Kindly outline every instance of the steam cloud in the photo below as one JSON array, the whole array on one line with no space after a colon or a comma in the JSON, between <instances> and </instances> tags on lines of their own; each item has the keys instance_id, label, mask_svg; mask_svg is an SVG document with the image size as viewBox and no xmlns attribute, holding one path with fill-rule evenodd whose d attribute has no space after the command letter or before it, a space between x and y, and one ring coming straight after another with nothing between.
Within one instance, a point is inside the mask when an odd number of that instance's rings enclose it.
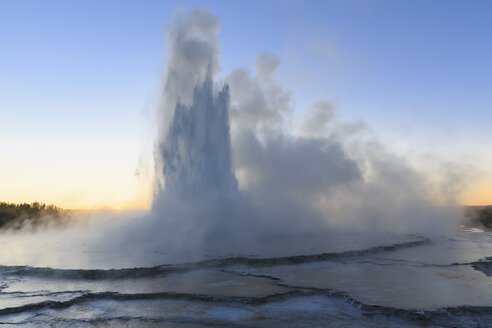
<instances>
[{"instance_id":1,"label":"steam cloud","mask_svg":"<svg viewBox=\"0 0 492 328\"><path fill-rule=\"evenodd\" d=\"M178 12L166 30L168 39L168 59L165 71L163 102L159 112L160 122L155 154L156 184L154 200L150 216L152 233L160 230L159 241L175 248L185 245L188 252L200 250L207 252L226 248L247 249L266 236L274 236L328 233L337 230L411 232L441 232L450 227L458 216L451 207L437 207L431 202L426 179L386 151L368 132L363 123L341 123L336 120L334 105L325 101L315 102L309 109L303 122L296 131L288 131L284 124L293 110L291 92L281 85L274 76L281 62L274 54L261 53L254 62L254 74L238 69L225 76L222 87L212 82L219 69L220 45L217 36L220 20L205 8L189 12Z\"/></svg>"}]
</instances>

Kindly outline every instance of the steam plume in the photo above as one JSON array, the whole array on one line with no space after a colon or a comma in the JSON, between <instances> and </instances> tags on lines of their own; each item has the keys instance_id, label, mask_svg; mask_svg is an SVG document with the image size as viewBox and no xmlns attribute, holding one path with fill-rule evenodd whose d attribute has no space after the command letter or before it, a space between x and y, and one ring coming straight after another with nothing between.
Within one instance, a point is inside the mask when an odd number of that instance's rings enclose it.
<instances>
[{"instance_id":1,"label":"steam plume","mask_svg":"<svg viewBox=\"0 0 492 328\"><path fill-rule=\"evenodd\" d=\"M433 205L427 192L425 177L406 166L403 161L389 155L377 141L360 133L365 130L364 124L347 124L336 121L334 106L325 100L313 104L299 130L295 132L286 130L285 123L293 109L291 92L281 85L275 77L280 61L274 54L262 53L254 62L255 74L238 69L223 77L226 83L221 87L214 85L213 79L219 68L219 19L203 8L189 13L178 12L167 30L169 44L160 127L156 150L157 185L151 215L164 231L163 240L175 240L179 236L186 236L202 248L226 247L256 243L263 236L309 233L338 229L361 230L371 229L404 232L427 231L442 231L435 226L446 226L455 213Z\"/></svg>"}]
</instances>

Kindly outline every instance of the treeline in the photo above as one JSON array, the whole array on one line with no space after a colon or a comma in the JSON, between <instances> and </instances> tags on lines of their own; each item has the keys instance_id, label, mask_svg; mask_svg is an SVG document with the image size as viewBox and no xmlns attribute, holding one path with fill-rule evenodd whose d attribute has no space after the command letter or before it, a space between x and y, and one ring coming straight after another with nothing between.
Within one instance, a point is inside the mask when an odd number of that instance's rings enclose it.
<instances>
[{"instance_id":1,"label":"treeline","mask_svg":"<svg viewBox=\"0 0 492 328\"><path fill-rule=\"evenodd\" d=\"M475 206L473 207L469 207L466 212L466 217L470 220L472 224L478 224L486 228L491 229L492 229L492 206Z\"/></svg>"},{"instance_id":2,"label":"treeline","mask_svg":"<svg viewBox=\"0 0 492 328\"><path fill-rule=\"evenodd\" d=\"M54 205L48 205L43 203L35 202L30 204L26 203L19 204L0 202L0 230L18 230L24 228L36 229L40 227L55 226L61 225L65 223L70 215L69 211L61 209L61 208Z\"/></svg>"}]
</instances>

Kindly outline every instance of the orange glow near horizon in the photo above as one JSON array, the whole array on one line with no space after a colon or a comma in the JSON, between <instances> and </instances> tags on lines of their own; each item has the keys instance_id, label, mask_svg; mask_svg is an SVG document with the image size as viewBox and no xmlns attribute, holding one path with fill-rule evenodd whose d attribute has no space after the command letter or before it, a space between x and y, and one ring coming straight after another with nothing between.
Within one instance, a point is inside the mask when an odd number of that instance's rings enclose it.
<instances>
[{"instance_id":1,"label":"orange glow near horizon","mask_svg":"<svg viewBox=\"0 0 492 328\"><path fill-rule=\"evenodd\" d=\"M69 138L41 137L37 139L19 137L15 139L0 138L0 147L2 151L2 169L0 173L1 186L0 191L0 202L19 203L27 203L38 202L55 205L67 209L118 209L149 208L152 196L152 186L147 177L135 175L140 149L139 145L131 139L106 139L102 141L98 139L89 137L83 140L76 138Z\"/></svg>"},{"instance_id":2,"label":"orange glow near horizon","mask_svg":"<svg viewBox=\"0 0 492 328\"><path fill-rule=\"evenodd\" d=\"M462 200L462 204L471 206L473 205L477 206L492 205L492 177L487 178L489 179L484 179L469 186L468 187L463 194Z\"/></svg>"},{"instance_id":3,"label":"orange glow near horizon","mask_svg":"<svg viewBox=\"0 0 492 328\"><path fill-rule=\"evenodd\" d=\"M36 202L54 205L64 209L77 210L114 210L118 211L123 210L141 210L149 209L151 205L151 197L142 195L135 198L122 201L96 202L91 202L84 199L66 201L62 198L48 197L17 197L7 198L3 197L0 202L4 202L17 204L26 203L30 204Z\"/></svg>"},{"instance_id":4,"label":"orange glow near horizon","mask_svg":"<svg viewBox=\"0 0 492 328\"><path fill-rule=\"evenodd\" d=\"M0 202L23 203L41 202L69 209L111 209L115 210L134 209L149 209L152 201L152 175L142 170L136 177L137 158L142 154L138 143L123 139L103 140L87 138L83 140L66 138L65 139L44 137L36 140L19 138L14 140L0 139L0 146L3 154L1 175ZM467 185L458 202L464 205L492 205L492 173L482 175ZM423 174L434 175L427 170L423 170ZM151 162L152 155L146 161Z\"/></svg>"},{"instance_id":5,"label":"orange glow near horizon","mask_svg":"<svg viewBox=\"0 0 492 328\"><path fill-rule=\"evenodd\" d=\"M133 193L128 192L127 198L113 199L106 199L102 201L96 197L97 193L92 194L95 198L87 197L87 193L79 192L74 192L57 197L46 192L41 194L31 192L23 193L19 190L18 192L7 197L3 196L0 202L19 203L25 203L42 202L48 204L53 204L62 208L78 210L101 210L105 209L112 210L127 210L140 209L145 210L151 208L152 196L152 188L140 186L140 191ZM479 183L476 183L466 189L459 201L460 205L477 206L492 205L492 181L484 180Z\"/></svg>"}]
</instances>

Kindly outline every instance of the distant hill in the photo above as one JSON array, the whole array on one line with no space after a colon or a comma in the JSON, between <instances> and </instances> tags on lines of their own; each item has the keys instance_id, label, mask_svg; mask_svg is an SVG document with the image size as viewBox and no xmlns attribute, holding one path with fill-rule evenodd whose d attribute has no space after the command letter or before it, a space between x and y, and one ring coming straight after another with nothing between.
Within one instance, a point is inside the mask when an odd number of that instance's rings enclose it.
<instances>
[{"instance_id":1,"label":"distant hill","mask_svg":"<svg viewBox=\"0 0 492 328\"><path fill-rule=\"evenodd\" d=\"M490 206L468 206L465 211L465 217L469 220L471 224L480 225L488 229L492 229L492 205Z\"/></svg>"},{"instance_id":2,"label":"distant hill","mask_svg":"<svg viewBox=\"0 0 492 328\"><path fill-rule=\"evenodd\" d=\"M18 204L0 202L0 230L18 230L24 228L32 229L35 230L39 228L51 226L59 226L67 223L70 216L70 211L64 210L54 205L49 205L42 203L36 202L29 204L28 203Z\"/></svg>"}]
</instances>

